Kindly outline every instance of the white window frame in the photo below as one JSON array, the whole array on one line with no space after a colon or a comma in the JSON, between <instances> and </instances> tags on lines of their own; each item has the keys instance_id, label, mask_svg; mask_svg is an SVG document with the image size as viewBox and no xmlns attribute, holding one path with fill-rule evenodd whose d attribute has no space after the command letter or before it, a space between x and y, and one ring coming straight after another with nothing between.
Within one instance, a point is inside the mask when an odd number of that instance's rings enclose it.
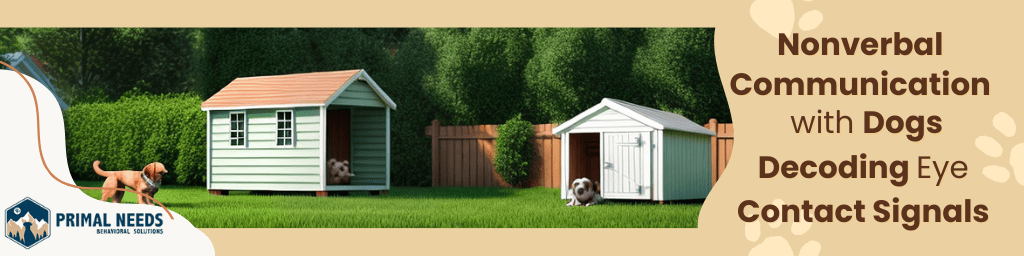
<instances>
[{"instance_id":1,"label":"white window frame","mask_svg":"<svg viewBox=\"0 0 1024 256\"><path fill-rule=\"evenodd\" d=\"M278 147L287 147L294 148L296 144L297 140L296 129L296 118L293 110L277 110L274 115L275 125L275 145ZM286 113L290 116L290 120L282 120L290 123L290 127L286 128L280 128L278 127L281 121L277 116L281 113ZM279 131L289 131L291 136L283 137L277 136ZM279 144L278 140L283 140L290 141L290 144L285 144L283 145Z\"/></svg>"},{"instance_id":2,"label":"white window frame","mask_svg":"<svg viewBox=\"0 0 1024 256\"><path fill-rule=\"evenodd\" d=\"M229 134L229 147L246 147L249 140L247 125L247 113L244 111L234 111L229 113ZM232 130L230 126L232 122L232 116L238 114L242 114L241 126L238 126L239 129ZM235 145L231 144L237 139L241 139L242 141L241 145ZM231 134L237 132L241 132L241 137L232 137Z\"/></svg>"}]
</instances>

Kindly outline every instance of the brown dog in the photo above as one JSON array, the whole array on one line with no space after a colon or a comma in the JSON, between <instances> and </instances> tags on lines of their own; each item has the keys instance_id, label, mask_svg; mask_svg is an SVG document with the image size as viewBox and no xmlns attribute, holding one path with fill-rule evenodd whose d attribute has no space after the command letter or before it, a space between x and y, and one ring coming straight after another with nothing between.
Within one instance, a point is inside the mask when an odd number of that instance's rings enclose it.
<instances>
[{"instance_id":1,"label":"brown dog","mask_svg":"<svg viewBox=\"0 0 1024 256\"><path fill-rule=\"evenodd\" d=\"M339 161L333 158L332 158L328 161L327 166L329 169L327 180L327 184L334 185L345 185L350 184L350 178L355 175L349 170L349 160Z\"/></svg>"},{"instance_id":2,"label":"brown dog","mask_svg":"<svg viewBox=\"0 0 1024 256\"><path fill-rule=\"evenodd\" d=\"M101 162L97 160L93 164L94 171L101 176L106 177L103 188L123 188L126 186L130 187L136 191L138 204L146 204L153 205L152 201L142 195L145 194L154 197L162 181L162 176L168 172L162 163L158 162L151 163L145 166L142 171L104 171L99 166ZM125 191L109 190L102 190L101 201L106 201L110 197L114 203L120 203Z\"/></svg>"}]
</instances>

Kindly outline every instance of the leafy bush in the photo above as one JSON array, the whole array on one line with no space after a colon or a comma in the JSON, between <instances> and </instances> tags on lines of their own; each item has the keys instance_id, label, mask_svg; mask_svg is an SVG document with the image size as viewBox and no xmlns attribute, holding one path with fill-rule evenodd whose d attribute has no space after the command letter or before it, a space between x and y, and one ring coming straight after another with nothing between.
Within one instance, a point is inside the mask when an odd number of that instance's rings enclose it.
<instances>
[{"instance_id":1,"label":"leafy bush","mask_svg":"<svg viewBox=\"0 0 1024 256\"><path fill-rule=\"evenodd\" d=\"M206 120L205 115L200 109L201 100L198 96L191 94L172 94L160 95L142 94L137 92L127 94L114 103L95 103L74 105L65 112L65 122L68 164L74 178L93 180L101 179L92 169L92 162L99 159L102 163L100 167L106 170L139 170L145 165L152 162L162 162L170 171L164 178L165 182L184 184L199 184L205 181L206 161Z\"/></svg>"},{"instance_id":2,"label":"leafy bush","mask_svg":"<svg viewBox=\"0 0 1024 256\"><path fill-rule=\"evenodd\" d=\"M533 125L529 122L522 119L521 115L517 115L498 128L498 137L496 138L495 161L495 169L505 182L511 185L516 186L528 176L529 162L534 155L531 140L534 135L533 129Z\"/></svg>"}]
</instances>

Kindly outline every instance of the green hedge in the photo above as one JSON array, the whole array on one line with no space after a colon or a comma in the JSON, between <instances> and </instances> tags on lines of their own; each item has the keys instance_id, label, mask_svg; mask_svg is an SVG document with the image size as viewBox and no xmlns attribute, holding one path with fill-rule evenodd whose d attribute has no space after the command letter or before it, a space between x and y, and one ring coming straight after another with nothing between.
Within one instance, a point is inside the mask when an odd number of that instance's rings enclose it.
<instances>
[{"instance_id":1,"label":"green hedge","mask_svg":"<svg viewBox=\"0 0 1024 256\"><path fill-rule=\"evenodd\" d=\"M101 167L106 170L139 170L145 165L152 162L162 162L170 171L164 178L164 182L183 184L200 184L205 182L206 165L205 161L206 117L200 109L201 100L198 96L190 94L177 94L155 95L134 93L125 96L113 103L98 103L73 105L65 113L66 145L69 167L75 179L97 180L102 178L94 173L92 166L93 161L98 160L102 162Z\"/></svg>"}]
</instances>

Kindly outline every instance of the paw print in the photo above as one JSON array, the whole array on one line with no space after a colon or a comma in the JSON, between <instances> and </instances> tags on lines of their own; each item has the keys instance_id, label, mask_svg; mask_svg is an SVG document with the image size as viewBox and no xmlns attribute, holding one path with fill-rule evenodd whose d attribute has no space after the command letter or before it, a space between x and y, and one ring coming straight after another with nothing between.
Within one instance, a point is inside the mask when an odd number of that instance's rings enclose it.
<instances>
[{"instance_id":1,"label":"paw print","mask_svg":"<svg viewBox=\"0 0 1024 256\"><path fill-rule=\"evenodd\" d=\"M1024 143L1019 143L1010 150L1009 159L1010 165L1013 169L1014 176L1019 184L1024 185ZM1004 151L1002 145L994 138L987 136L979 136L975 141L975 145L982 153L995 158L1001 157ZM993 126L1007 138L1011 138L1015 135L1016 127L1015 123L1009 115L1001 111L993 117ZM1006 182L1009 178L1010 174L1009 170L1002 166L998 165L991 165L986 167L982 171L983 175L996 182L1001 183Z\"/></svg>"},{"instance_id":2,"label":"paw print","mask_svg":"<svg viewBox=\"0 0 1024 256\"><path fill-rule=\"evenodd\" d=\"M791 256L795 255L793 250L786 238L782 236L771 236L764 239L762 242L751 249L748 255L753 256ZM757 242L761 236L761 219L756 220L758 221L746 223L745 232L746 239L752 242ZM821 244L811 239L803 245L799 251L799 256L817 256L821 249ZM793 235L798 236L805 234L811 228L812 222L792 222L790 231ZM782 225L782 221L778 220L767 225L772 229L776 229ZM785 203L780 199L776 199L771 203L775 205L782 205Z\"/></svg>"},{"instance_id":3,"label":"paw print","mask_svg":"<svg viewBox=\"0 0 1024 256\"><path fill-rule=\"evenodd\" d=\"M792 32L795 18L794 6L792 0L755 0L750 7L750 15L757 25L774 37L778 38L778 33L783 33L788 34ZM801 15L798 25L802 31L809 31L818 27L823 20L823 14L817 10L812 10ZM803 0L808 2L812 0Z\"/></svg>"}]
</instances>

